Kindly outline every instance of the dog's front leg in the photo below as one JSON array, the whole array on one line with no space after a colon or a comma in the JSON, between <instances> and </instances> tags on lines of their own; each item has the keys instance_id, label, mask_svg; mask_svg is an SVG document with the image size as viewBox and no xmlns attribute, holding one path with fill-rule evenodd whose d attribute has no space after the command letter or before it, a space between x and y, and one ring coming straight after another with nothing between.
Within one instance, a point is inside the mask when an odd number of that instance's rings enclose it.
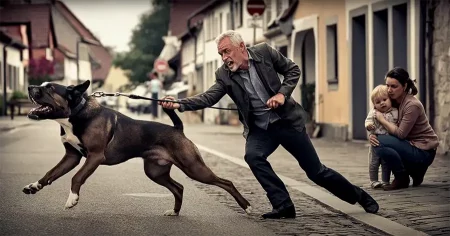
<instances>
[{"instance_id":1,"label":"dog's front leg","mask_svg":"<svg viewBox=\"0 0 450 236\"><path fill-rule=\"evenodd\" d=\"M66 153L62 159L58 164L45 174L45 176L39 180L24 187L23 192L27 194L34 194L46 186L49 185L60 177L72 170L76 166L78 165L81 159L82 155L68 143L64 143L65 149L66 149Z\"/></svg>"},{"instance_id":2,"label":"dog's front leg","mask_svg":"<svg viewBox=\"0 0 450 236\"><path fill-rule=\"evenodd\" d=\"M103 152L98 152L100 153L88 153L87 159L86 160L84 164L72 179L72 184L70 193L66 203L65 206L66 209L74 207L78 202L80 189L82 184L84 184L86 180L97 168L105 159L105 157Z\"/></svg>"}]
</instances>

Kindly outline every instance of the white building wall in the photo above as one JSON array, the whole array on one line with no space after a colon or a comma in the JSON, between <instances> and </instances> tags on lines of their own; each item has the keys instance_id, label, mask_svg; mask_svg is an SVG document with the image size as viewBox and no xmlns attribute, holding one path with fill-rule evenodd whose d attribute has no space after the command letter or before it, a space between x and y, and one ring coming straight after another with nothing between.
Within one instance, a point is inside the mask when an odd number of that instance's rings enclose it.
<instances>
[{"instance_id":1,"label":"white building wall","mask_svg":"<svg viewBox=\"0 0 450 236\"><path fill-rule=\"evenodd\" d=\"M18 80L19 80L18 87L14 90L19 90L25 92L25 80L24 67L20 57L21 50L11 47L6 47L7 58L6 59L6 63L13 66L18 67L18 71L19 73ZM3 54L3 50L4 44L0 44L1 53L0 56L1 56L0 61L2 61L1 65L2 67L1 71L2 75L1 76L2 80L1 81L0 88L3 88L3 75L4 71L3 59L4 55ZM9 86L7 89L7 93L11 93L13 90L9 89Z\"/></svg>"},{"instance_id":2,"label":"white building wall","mask_svg":"<svg viewBox=\"0 0 450 236\"><path fill-rule=\"evenodd\" d=\"M66 85L70 85L75 84L77 83L76 72L77 74L77 69L76 60L65 57L64 62L64 84Z\"/></svg>"}]
</instances>

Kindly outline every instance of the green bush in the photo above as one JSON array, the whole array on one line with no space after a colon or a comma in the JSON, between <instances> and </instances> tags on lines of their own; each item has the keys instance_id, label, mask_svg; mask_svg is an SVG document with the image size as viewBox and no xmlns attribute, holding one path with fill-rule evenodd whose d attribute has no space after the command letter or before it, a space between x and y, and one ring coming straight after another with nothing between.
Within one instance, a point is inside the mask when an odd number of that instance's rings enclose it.
<instances>
[{"instance_id":1,"label":"green bush","mask_svg":"<svg viewBox=\"0 0 450 236\"><path fill-rule=\"evenodd\" d=\"M13 91L12 95L11 96L10 100L24 99L28 99L28 95L25 93L21 91Z\"/></svg>"}]
</instances>

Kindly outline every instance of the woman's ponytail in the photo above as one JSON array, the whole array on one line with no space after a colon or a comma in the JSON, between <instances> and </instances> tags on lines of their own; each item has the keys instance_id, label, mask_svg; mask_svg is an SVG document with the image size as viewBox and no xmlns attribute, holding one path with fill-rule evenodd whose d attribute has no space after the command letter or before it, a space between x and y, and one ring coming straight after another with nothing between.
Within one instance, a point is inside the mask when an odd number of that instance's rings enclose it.
<instances>
[{"instance_id":1,"label":"woman's ponytail","mask_svg":"<svg viewBox=\"0 0 450 236\"><path fill-rule=\"evenodd\" d=\"M407 85L407 90L410 91L411 94L414 95L418 94L418 90L416 86L415 85L415 81L414 81L410 78L408 78Z\"/></svg>"}]
</instances>

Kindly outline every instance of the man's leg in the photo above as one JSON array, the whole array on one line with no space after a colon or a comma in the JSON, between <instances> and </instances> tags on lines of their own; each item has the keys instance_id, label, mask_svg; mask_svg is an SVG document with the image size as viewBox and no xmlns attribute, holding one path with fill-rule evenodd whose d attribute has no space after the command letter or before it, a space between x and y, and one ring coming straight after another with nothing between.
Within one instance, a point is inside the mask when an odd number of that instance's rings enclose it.
<instances>
[{"instance_id":1,"label":"man's leg","mask_svg":"<svg viewBox=\"0 0 450 236\"><path fill-rule=\"evenodd\" d=\"M152 101L152 112L151 110L153 118L157 118L158 116L157 112L158 108L158 106L157 101ZM158 93L152 93L152 98L154 99L158 99Z\"/></svg>"},{"instance_id":2,"label":"man's leg","mask_svg":"<svg viewBox=\"0 0 450 236\"><path fill-rule=\"evenodd\" d=\"M274 152L279 145L278 141L272 137L269 132L261 129L257 127L253 127L250 132L246 142L245 159L254 175L265 191L269 200L275 209L286 201L290 201L289 194L283 182L279 178L273 170L270 164L267 160L267 157Z\"/></svg>"},{"instance_id":3,"label":"man's leg","mask_svg":"<svg viewBox=\"0 0 450 236\"><path fill-rule=\"evenodd\" d=\"M311 180L320 186L323 187L342 200L352 204L359 202L364 208L366 212L375 213L378 211L378 205L374 199L364 191L351 183L339 173L325 166L321 163L313 145L304 128L301 132L294 129L290 124L282 124L275 138L277 138L285 149L291 153L297 160L300 166Z\"/></svg>"}]
</instances>

